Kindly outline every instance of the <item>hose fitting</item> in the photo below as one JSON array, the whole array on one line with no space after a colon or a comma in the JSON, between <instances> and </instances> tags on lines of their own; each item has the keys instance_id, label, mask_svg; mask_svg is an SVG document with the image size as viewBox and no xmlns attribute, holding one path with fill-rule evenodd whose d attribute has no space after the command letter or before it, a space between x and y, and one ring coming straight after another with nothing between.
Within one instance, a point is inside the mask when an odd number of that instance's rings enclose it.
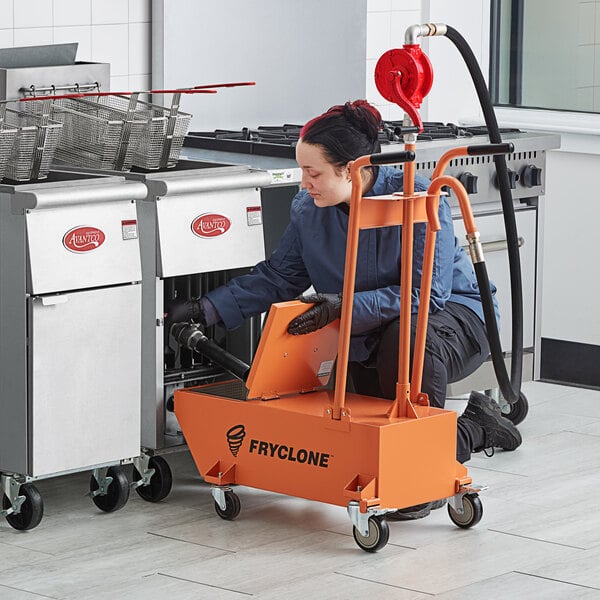
<instances>
[{"instance_id":1,"label":"hose fitting","mask_svg":"<svg viewBox=\"0 0 600 600\"><path fill-rule=\"evenodd\" d=\"M473 264L481 263L485 262L483 247L480 241L480 233L476 231L472 233L467 233L466 238L468 242L469 248L469 253Z\"/></svg>"},{"instance_id":2,"label":"hose fitting","mask_svg":"<svg viewBox=\"0 0 600 600\"><path fill-rule=\"evenodd\" d=\"M413 25L408 28L405 33L405 44L418 44L418 37L441 36L446 35L447 29L447 25L442 23L426 23L428 24Z\"/></svg>"}]
</instances>

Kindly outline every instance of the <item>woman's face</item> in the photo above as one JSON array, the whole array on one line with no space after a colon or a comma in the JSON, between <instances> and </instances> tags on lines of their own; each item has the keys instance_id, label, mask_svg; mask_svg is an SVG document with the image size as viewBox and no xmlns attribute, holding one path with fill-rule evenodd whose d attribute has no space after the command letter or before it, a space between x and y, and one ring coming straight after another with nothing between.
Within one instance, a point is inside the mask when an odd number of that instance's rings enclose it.
<instances>
[{"instance_id":1,"label":"woman's face","mask_svg":"<svg viewBox=\"0 0 600 600\"><path fill-rule=\"evenodd\" d=\"M302 171L301 188L307 190L313 199L316 206L321 207L333 206L344 202L350 204L352 186L349 180L347 167L339 168L331 164L326 157L321 146L307 143L300 140L296 147L296 159Z\"/></svg>"}]
</instances>

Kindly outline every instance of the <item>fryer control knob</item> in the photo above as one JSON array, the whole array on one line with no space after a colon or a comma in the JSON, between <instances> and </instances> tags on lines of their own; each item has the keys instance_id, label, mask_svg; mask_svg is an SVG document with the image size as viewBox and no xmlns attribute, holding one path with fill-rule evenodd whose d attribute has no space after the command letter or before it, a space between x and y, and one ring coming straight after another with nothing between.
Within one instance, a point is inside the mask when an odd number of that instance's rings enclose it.
<instances>
[{"instance_id":1,"label":"fryer control knob","mask_svg":"<svg viewBox=\"0 0 600 600\"><path fill-rule=\"evenodd\" d=\"M465 189L468 194L477 194L478 190L477 185L478 177L470 172L463 172L458 178L463 185Z\"/></svg>"},{"instance_id":2,"label":"fryer control knob","mask_svg":"<svg viewBox=\"0 0 600 600\"><path fill-rule=\"evenodd\" d=\"M507 169L508 178L509 182L510 189L515 189L516 185L520 178L518 173L515 170ZM498 176L495 173L494 178L494 187L499 188Z\"/></svg>"},{"instance_id":3,"label":"fryer control knob","mask_svg":"<svg viewBox=\"0 0 600 600\"><path fill-rule=\"evenodd\" d=\"M533 165L528 165L523 168L521 176L522 181L525 187L529 188L543 185L542 184L542 169Z\"/></svg>"}]
</instances>

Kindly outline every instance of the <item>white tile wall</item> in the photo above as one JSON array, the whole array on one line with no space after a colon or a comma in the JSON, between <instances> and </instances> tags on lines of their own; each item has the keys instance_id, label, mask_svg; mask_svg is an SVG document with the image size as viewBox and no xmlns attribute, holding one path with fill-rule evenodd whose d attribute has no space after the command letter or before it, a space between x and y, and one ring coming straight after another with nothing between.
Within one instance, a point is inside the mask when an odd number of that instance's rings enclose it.
<instances>
[{"instance_id":1,"label":"white tile wall","mask_svg":"<svg viewBox=\"0 0 600 600\"><path fill-rule=\"evenodd\" d=\"M19 0L14 3L14 28L20 28L48 27L52 25L53 0Z\"/></svg>"},{"instance_id":2,"label":"white tile wall","mask_svg":"<svg viewBox=\"0 0 600 600\"><path fill-rule=\"evenodd\" d=\"M91 0L82 0L78 2L73 2L73 0L54 0L53 26L79 26L86 25L88 26L92 24Z\"/></svg>"},{"instance_id":3,"label":"white tile wall","mask_svg":"<svg viewBox=\"0 0 600 600\"><path fill-rule=\"evenodd\" d=\"M129 5L127 1L119 0L92 0L91 8L92 10L92 22L96 24L109 24L128 23L129 14Z\"/></svg>"},{"instance_id":4,"label":"white tile wall","mask_svg":"<svg viewBox=\"0 0 600 600\"><path fill-rule=\"evenodd\" d=\"M14 0L0 0L0 14L2 15L2 19L0 21L0 29L12 29L14 22Z\"/></svg>"},{"instance_id":5,"label":"white tile wall","mask_svg":"<svg viewBox=\"0 0 600 600\"><path fill-rule=\"evenodd\" d=\"M101 62L109 62L111 66L111 89L121 91L132 89L150 89L151 82L151 0L0 0L0 48L70 42L79 42L77 60Z\"/></svg>"},{"instance_id":6,"label":"white tile wall","mask_svg":"<svg viewBox=\"0 0 600 600\"><path fill-rule=\"evenodd\" d=\"M401 119L404 112L396 105L385 100L379 93L374 82L374 70L378 59L388 50L402 47L406 29L411 25L421 22L421 0L367 0L367 33L366 98L373 104L378 107L384 120Z\"/></svg>"}]
</instances>

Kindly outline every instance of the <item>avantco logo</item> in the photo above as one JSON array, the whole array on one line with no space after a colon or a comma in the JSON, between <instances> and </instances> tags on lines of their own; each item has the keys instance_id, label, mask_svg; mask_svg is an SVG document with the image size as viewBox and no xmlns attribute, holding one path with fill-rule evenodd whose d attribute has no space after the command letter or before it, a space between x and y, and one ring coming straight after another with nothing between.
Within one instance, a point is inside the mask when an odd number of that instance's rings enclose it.
<instances>
[{"instance_id":1,"label":"avantco logo","mask_svg":"<svg viewBox=\"0 0 600 600\"><path fill-rule=\"evenodd\" d=\"M68 250L75 253L82 253L91 251L96 249L104 243L105 239L105 235L103 231L95 227L89 226L78 226L65 233L62 240L63 246Z\"/></svg>"},{"instance_id":2,"label":"avantco logo","mask_svg":"<svg viewBox=\"0 0 600 600\"><path fill-rule=\"evenodd\" d=\"M229 218L223 215L214 213L205 213L195 218L191 225L192 232L199 237L206 238L217 237L227 232L231 226L231 222Z\"/></svg>"}]
</instances>

